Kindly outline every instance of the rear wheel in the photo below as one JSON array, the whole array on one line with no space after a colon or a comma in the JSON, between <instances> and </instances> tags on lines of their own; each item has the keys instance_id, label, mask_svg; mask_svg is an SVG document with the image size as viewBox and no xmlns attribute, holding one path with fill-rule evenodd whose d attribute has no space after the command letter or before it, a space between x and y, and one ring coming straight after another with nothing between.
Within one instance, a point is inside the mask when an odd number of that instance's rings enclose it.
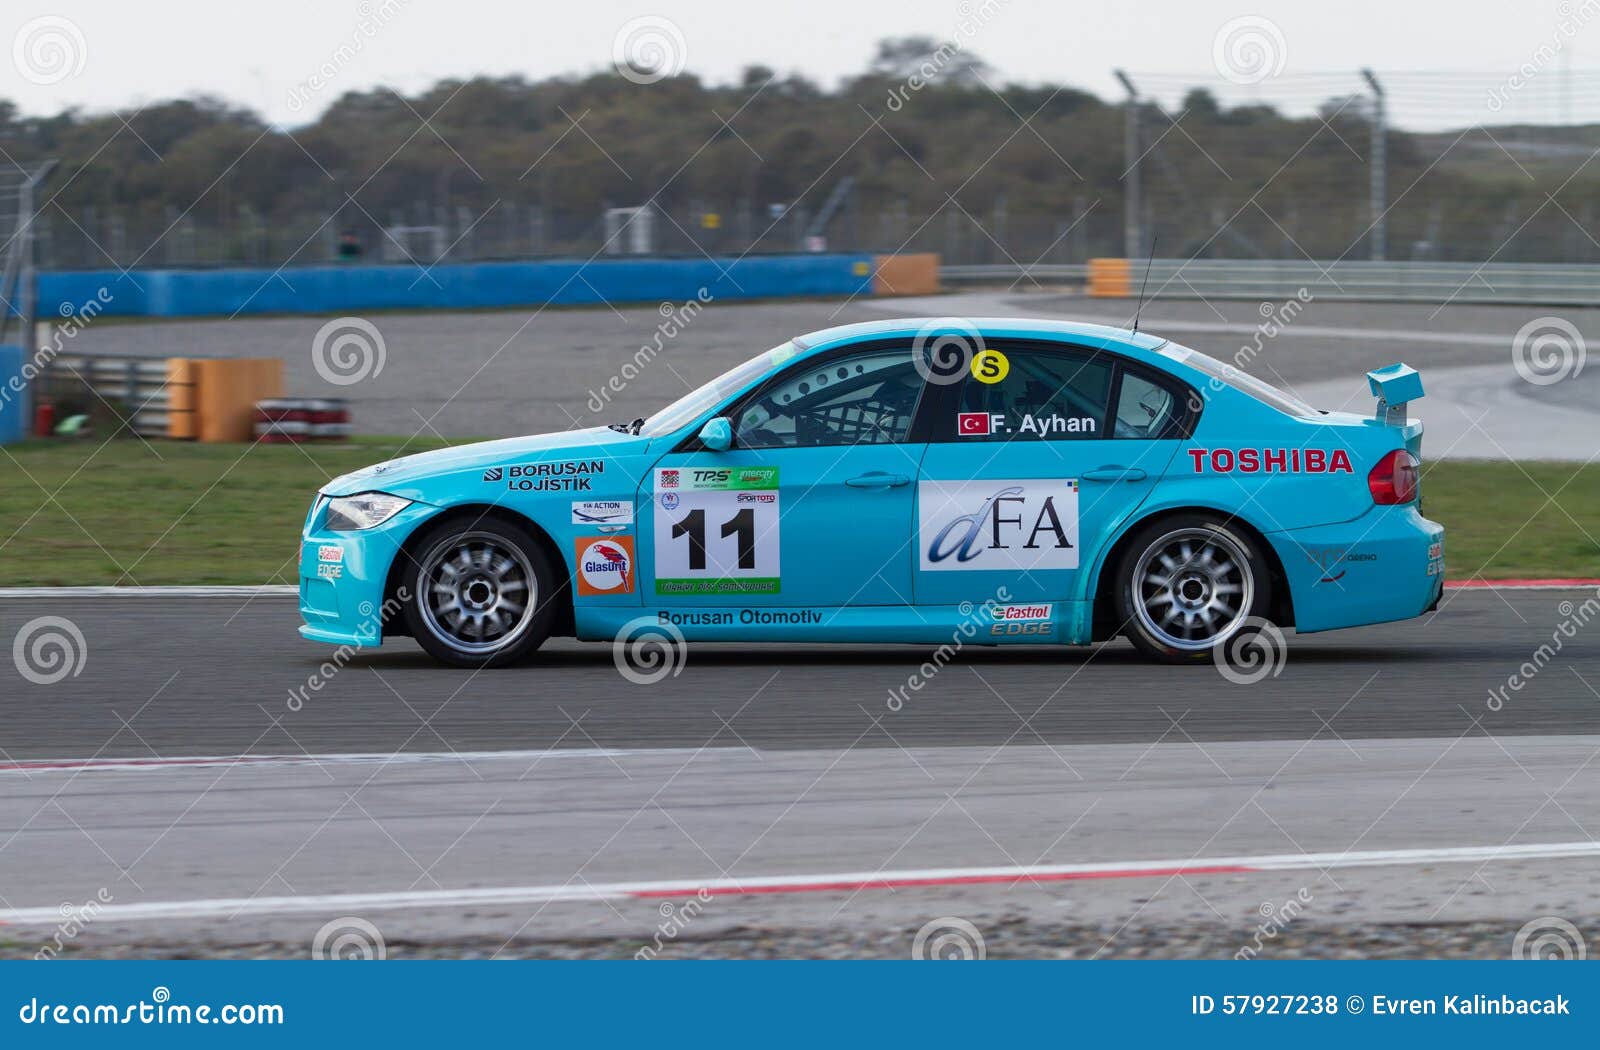
<instances>
[{"instance_id":1,"label":"rear wheel","mask_svg":"<svg viewBox=\"0 0 1600 1050\"><path fill-rule=\"evenodd\" d=\"M1264 556L1250 538L1220 518L1199 514L1185 514L1155 522L1138 533L1127 548L1118 570L1118 613L1127 637L1142 653L1168 663L1210 662L1216 648L1243 631L1254 629L1250 622L1271 608L1271 577Z\"/></svg>"},{"instance_id":2,"label":"rear wheel","mask_svg":"<svg viewBox=\"0 0 1600 1050\"><path fill-rule=\"evenodd\" d=\"M412 636L435 658L458 667L507 666L535 651L551 633L558 587L548 556L525 530L499 517L443 521L410 547L412 562L402 582L410 589L404 608Z\"/></svg>"}]
</instances>

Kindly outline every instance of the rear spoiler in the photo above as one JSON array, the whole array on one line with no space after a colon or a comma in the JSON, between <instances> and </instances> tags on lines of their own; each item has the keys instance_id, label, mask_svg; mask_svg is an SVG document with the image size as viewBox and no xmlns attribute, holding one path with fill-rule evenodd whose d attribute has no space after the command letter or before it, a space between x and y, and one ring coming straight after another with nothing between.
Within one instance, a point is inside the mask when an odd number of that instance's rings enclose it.
<instances>
[{"instance_id":1,"label":"rear spoiler","mask_svg":"<svg viewBox=\"0 0 1600 1050\"><path fill-rule=\"evenodd\" d=\"M1366 373L1372 394L1378 398L1375 414L1376 419L1389 425L1404 426L1407 422L1407 403L1424 397L1423 385L1418 371L1400 362Z\"/></svg>"}]
</instances>

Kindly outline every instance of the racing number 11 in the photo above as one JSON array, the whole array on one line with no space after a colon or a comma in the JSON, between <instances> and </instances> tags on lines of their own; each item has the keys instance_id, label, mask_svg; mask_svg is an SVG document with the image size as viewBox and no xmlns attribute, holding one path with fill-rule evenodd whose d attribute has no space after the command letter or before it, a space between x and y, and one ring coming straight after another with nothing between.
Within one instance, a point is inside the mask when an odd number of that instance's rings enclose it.
<instances>
[{"instance_id":1,"label":"racing number 11","mask_svg":"<svg viewBox=\"0 0 1600 1050\"><path fill-rule=\"evenodd\" d=\"M719 528L722 539L736 534L738 546L738 568L755 569L755 521L753 509L747 507L738 511ZM689 545L689 570L694 571L706 570L705 512L702 508L690 512L672 526L671 537L687 536Z\"/></svg>"}]
</instances>

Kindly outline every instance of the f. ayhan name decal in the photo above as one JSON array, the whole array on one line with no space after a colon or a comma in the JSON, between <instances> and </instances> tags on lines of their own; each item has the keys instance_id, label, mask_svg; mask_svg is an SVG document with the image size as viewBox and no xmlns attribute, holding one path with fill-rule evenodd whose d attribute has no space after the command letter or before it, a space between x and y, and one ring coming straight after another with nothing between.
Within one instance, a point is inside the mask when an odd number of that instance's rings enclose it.
<instances>
[{"instance_id":1,"label":"f. ayhan name decal","mask_svg":"<svg viewBox=\"0 0 1600 1050\"><path fill-rule=\"evenodd\" d=\"M1076 480L1040 479L966 481L926 481L919 483L919 565L923 571L1077 569L1079 544L1078 487Z\"/></svg>"}]
</instances>

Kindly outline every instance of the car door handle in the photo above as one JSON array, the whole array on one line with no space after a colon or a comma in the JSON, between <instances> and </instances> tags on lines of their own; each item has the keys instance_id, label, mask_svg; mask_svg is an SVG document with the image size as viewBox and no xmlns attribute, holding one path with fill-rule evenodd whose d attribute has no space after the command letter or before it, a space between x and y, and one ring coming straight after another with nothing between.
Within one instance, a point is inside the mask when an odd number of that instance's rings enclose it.
<instances>
[{"instance_id":1,"label":"car door handle","mask_svg":"<svg viewBox=\"0 0 1600 1050\"><path fill-rule=\"evenodd\" d=\"M1097 469L1087 471L1082 474L1082 480L1111 482L1120 481L1134 482L1144 480L1147 476L1147 472L1138 468L1127 468L1119 466L1105 466Z\"/></svg>"},{"instance_id":2,"label":"car door handle","mask_svg":"<svg viewBox=\"0 0 1600 1050\"><path fill-rule=\"evenodd\" d=\"M907 475L894 474L878 471L873 471L849 479L845 482L849 487L864 488L886 488L901 487L909 484L910 479Z\"/></svg>"}]
</instances>

